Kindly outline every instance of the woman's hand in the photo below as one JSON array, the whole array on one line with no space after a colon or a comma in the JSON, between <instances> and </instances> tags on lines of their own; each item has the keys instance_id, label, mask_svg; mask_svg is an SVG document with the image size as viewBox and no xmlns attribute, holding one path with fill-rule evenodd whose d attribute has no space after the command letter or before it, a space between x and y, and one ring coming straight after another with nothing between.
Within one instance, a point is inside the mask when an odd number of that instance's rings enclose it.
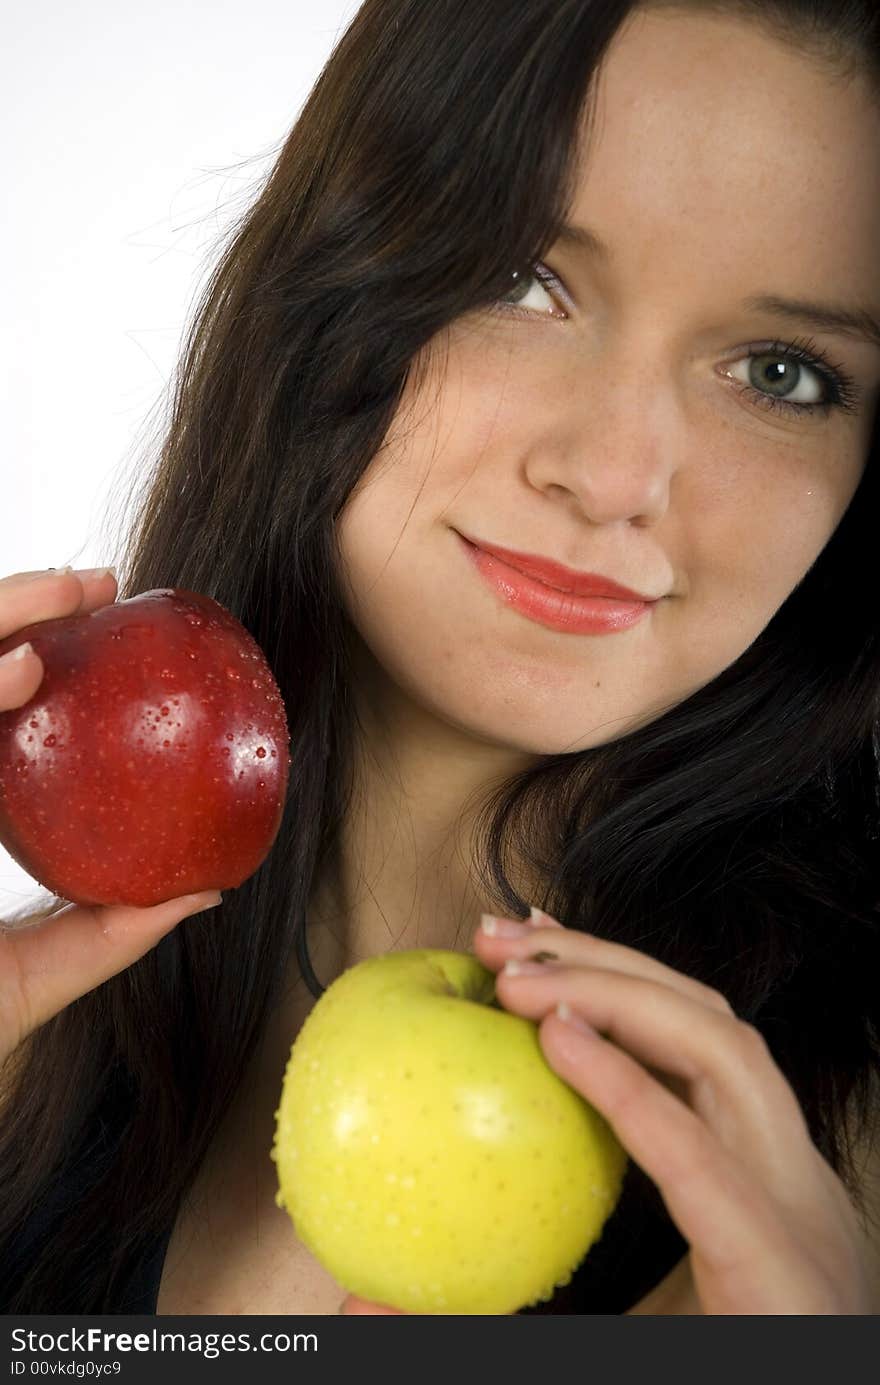
<instances>
[{"instance_id":1,"label":"woman's hand","mask_svg":"<svg viewBox=\"0 0 880 1385\"><path fill-rule=\"evenodd\" d=\"M496 975L496 992L505 1009L538 1022L540 1045L550 1066L602 1114L628 1152L659 1187L667 1209L691 1251L629 1314L872 1314L868 1270L862 1258L862 1234L846 1189L812 1142L798 1101L757 1030L737 1018L723 995L636 950L564 928L545 913L535 923L494 919L475 933L474 952ZM340 1313L393 1313L397 1310L348 1296Z\"/></svg>"},{"instance_id":2,"label":"woman's hand","mask_svg":"<svg viewBox=\"0 0 880 1385\"><path fill-rule=\"evenodd\" d=\"M844 1185L814 1145L795 1095L756 1028L738 1019L723 995L636 950L568 929L542 914L537 927L526 923L517 937L478 929L473 950L496 975L496 993L506 1009L537 1021L543 1053L554 1070L604 1116L629 1154L658 1185L669 1214L689 1244L689 1254L631 1313L689 1313L752 1315L871 1314L869 1280L856 1213ZM558 1004L569 1007L572 1023L557 1014ZM527 963L537 953L553 956Z\"/></svg>"},{"instance_id":3,"label":"woman's hand","mask_svg":"<svg viewBox=\"0 0 880 1385\"><path fill-rule=\"evenodd\" d=\"M123 906L83 907L70 904L43 921L22 926L0 922L0 1066L27 1035L67 1005L136 961L184 918L219 902L219 892L210 891L170 900L146 909ZM0 641L36 622L93 611L115 600L116 586L114 577L64 571L40 573L21 573L0 579ZM36 694L44 675L42 660L33 650L23 657L0 663L0 713L22 707Z\"/></svg>"},{"instance_id":4,"label":"woman's hand","mask_svg":"<svg viewBox=\"0 0 880 1385\"><path fill-rule=\"evenodd\" d=\"M519 923L518 932L504 937L499 929L515 921L495 920L475 933L474 952L496 974L496 994L506 1009L537 1021L542 1049L553 1070L603 1114L628 1152L658 1186L670 1215L690 1246L689 1252L645 1298L628 1310L630 1314L793 1315L873 1314L859 1223L845 1187L812 1142L797 1099L757 1030L737 1018L723 995L635 950L569 929L542 913L536 923ZM392 1313L396 1310L349 1296L339 1310L344 1314ZM558 1004L569 1008L571 1021L556 1013Z\"/></svg>"}]
</instances>

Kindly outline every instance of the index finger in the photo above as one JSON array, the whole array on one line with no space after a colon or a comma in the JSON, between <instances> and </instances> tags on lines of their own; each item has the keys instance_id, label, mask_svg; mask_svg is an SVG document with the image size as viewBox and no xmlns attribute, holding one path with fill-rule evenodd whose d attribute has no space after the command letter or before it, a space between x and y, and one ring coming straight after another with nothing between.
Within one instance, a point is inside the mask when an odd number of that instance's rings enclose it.
<instances>
[{"instance_id":1,"label":"index finger","mask_svg":"<svg viewBox=\"0 0 880 1385\"><path fill-rule=\"evenodd\" d=\"M89 612L113 601L117 583L112 568L76 571L65 570L14 574L0 579L0 642L36 622Z\"/></svg>"}]
</instances>

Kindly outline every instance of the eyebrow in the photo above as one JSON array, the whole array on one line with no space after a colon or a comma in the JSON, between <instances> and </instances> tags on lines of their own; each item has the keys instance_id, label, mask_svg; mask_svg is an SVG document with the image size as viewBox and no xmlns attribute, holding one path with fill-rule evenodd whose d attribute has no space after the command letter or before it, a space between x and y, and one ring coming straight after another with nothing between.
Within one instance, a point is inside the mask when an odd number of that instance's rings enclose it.
<instances>
[{"instance_id":1,"label":"eyebrow","mask_svg":"<svg viewBox=\"0 0 880 1385\"><path fill-rule=\"evenodd\" d=\"M559 230L558 235L559 240L586 251L595 257L604 261L610 261L613 257L610 248L598 235L587 227L570 224L563 224Z\"/></svg>"},{"instance_id":2,"label":"eyebrow","mask_svg":"<svg viewBox=\"0 0 880 1385\"><path fill-rule=\"evenodd\" d=\"M756 295L744 300L743 305L749 311L763 312L807 325L816 330L851 337L859 337L880 349L880 314L858 306L849 306L786 298L775 294L765 293ZM559 229L559 240L582 250L605 262L613 258L611 249L595 232L584 226L565 224Z\"/></svg>"},{"instance_id":3,"label":"eyebrow","mask_svg":"<svg viewBox=\"0 0 880 1385\"><path fill-rule=\"evenodd\" d=\"M860 307L851 307L783 298L775 295L767 294L746 299L744 305L747 309L766 312L778 316L805 323L817 330L852 337L861 337L880 349L880 316Z\"/></svg>"}]
</instances>

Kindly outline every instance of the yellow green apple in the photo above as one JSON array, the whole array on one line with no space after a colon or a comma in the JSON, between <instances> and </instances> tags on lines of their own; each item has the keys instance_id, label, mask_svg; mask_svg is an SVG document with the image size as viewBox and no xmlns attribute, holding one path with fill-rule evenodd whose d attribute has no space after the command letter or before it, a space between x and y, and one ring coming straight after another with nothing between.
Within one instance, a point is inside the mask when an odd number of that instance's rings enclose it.
<instances>
[{"instance_id":1,"label":"yellow green apple","mask_svg":"<svg viewBox=\"0 0 880 1385\"><path fill-rule=\"evenodd\" d=\"M494 975L470 954L424 948L374 956L346 970L318 999L293 1043L284 1078L271 1155L279 1174L276 1204L288 1211L298 1237L346 1292L414 1314L507 1314L550 1297L571 1275L596 1240L619 1197L627 1156L605 1120L549 1066L541 1048L536 1023L506 1011L495 998Z\"/></svg>"}]
</instances>

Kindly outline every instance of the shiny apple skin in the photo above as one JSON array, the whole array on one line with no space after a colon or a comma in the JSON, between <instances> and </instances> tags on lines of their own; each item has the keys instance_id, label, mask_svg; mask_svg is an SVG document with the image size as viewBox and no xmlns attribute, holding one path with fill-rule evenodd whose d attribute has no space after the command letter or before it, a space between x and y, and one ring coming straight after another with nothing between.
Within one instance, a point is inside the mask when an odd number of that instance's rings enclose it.
<instances>
[{"instance_id":1,"label":"shiny apple skin","mask_svg":"<svg viewBox=\"0 0 880 1385\"><path fill-rule=\"evenodd\" d=\"M543 1053L536 1023L497 1004L494 975L471 953L417 948L369 956L342 972L319 997L294 1039L283 1081L271 1158L276 1164L279 1184L275 1204L288 1213L297 1237L347 1294L412 1314L505 1315L553 1297L597 1240L620 1195L628 1157L605 1119L550 1067Z\"/></svg>"},{"instance_id":2,"label":"shiny apple skin","mask_svg":"<svg viewBox=\"0 0 880 1385\"><path fill-rule=\"evenodd\" d=\"M13 858L47 890L76 904L148 906L195 891L235 888L254 873L267 856L281 825L289 774L289 732L283 700L262 649L242 624L214 599L182 588L151 590L90 613L37 622L0 641L0 654L29 640L44 664L44 677L34 696L22 707L0 714L0 840Z\"/></svg>"}]
</instances>

